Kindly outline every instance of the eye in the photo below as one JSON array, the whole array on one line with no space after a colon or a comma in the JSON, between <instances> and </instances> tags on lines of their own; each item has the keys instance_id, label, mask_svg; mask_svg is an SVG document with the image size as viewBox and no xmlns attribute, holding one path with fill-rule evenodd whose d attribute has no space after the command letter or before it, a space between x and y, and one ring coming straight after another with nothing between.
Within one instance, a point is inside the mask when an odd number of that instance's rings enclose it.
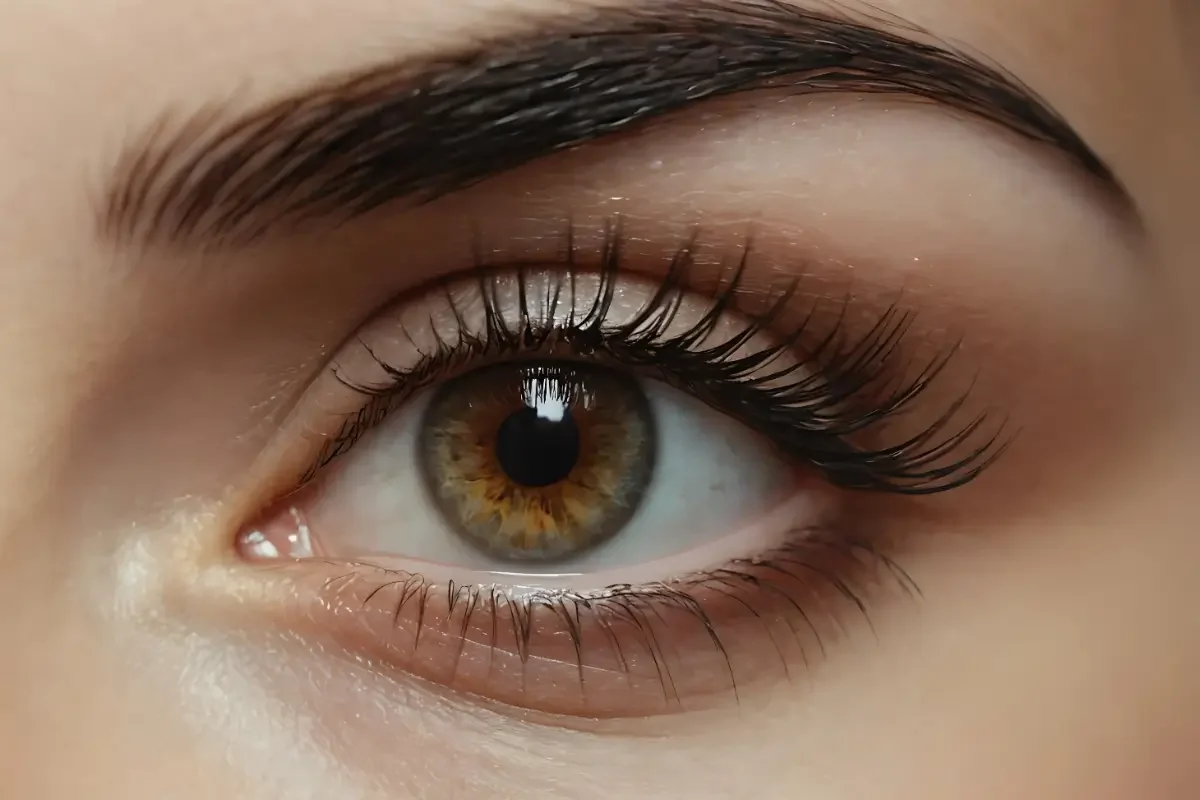
<instances>
[{"instance_id":1,"label":"eye","mask_svg":"<svg viewBox=\"0 0 1200 800\"><path fill-rule=\"evenodd\" d=\"M676 557L678 574L709 565L687 552L760 523L798 492L795 470L775 453L766 440L718 412L657 380L638 378L617 368L580 362L539 360L504 363L476 369L414 397L366 436L302 504L292 506L277 534L294 535L295 515L302 516L317 554L336 557L396 556L432 564L452 564L482 571L525 571L533 582L536 570L592 572ZM313 531L334 532L312 541Z\"/></svg>"},{"instance_id":2,"label":"eye","mask_svg":"<svg viewBox=\"0 0 1200 800\"><path fill-rule=\"evenodd\" d=\"M658 448L656 419L643 386L620 372L565 362L535 362L524 365L501 365L474 372L448 384L433 397L417 438L418 460L426 487L457 534L489 555L518 563L562 560L588 552L615 535L638 512L654 478Z\"/></svg>"},{"instance_id":3,"label":"eye","mask_svg":"<svg viewBox=\"0 0 1200 800\"><path fill-rule=\"evenodd\" d=\"M290 565L304 616L351 654L450 689L516 706L586 716L636 716L683 710L736 695L747 681L783 678L816 655L847 613L864 613L868 595L883 584L909 589L854 500L853 490L915 495L946 491L972 480L996 455L999 439L983 418L962 417L962 396L942 408L921 410L917 403L947 363L941 356L912 370L912 360L899 357L910 317L888 307L856 334L847 328L846 300L823 310L787 286L751 310L739 310L742 265L702 282L685 249L658 284L623 273L612 242L596 269L570 258L561 268L476 269L476 275L419 292L361 330L330 371L332 391L351 403L295 492L288 493L239 534L239 551L251 561Z\"/></svg>"}]
</instances>

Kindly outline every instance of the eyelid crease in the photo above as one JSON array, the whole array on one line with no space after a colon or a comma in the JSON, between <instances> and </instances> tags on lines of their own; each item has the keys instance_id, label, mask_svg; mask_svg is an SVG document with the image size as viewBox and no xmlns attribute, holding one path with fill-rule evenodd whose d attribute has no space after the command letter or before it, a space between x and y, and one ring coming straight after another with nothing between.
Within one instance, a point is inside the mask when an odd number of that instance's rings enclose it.
<instances>
[{"instance_id":1,"label":"eyelid crease","mask_svg":"<svg viewBox=\"0 0 1200 800\"><path fill-rule=\"evenodd\" d=\"M594 140L703 100L770 87L798 94L845 92L911 95L988 119L1031 140L1060 148L1090 173L1115 186L1113 174L1070 126L1017 80L953 50L904 38L913 32L893 23L897 33L828 12L820 13L773 0L733 3L722 0L695 0L593 10L581 17L558 13L533 20L529 30L443 54L364 69L263 106L232 122L217 105L194 115L166 115L120 157L98 217L99 233L111 242L236 247L317 219L347 220L404 197L422 204L553 152Z\"/></svg>"}]
</instances>

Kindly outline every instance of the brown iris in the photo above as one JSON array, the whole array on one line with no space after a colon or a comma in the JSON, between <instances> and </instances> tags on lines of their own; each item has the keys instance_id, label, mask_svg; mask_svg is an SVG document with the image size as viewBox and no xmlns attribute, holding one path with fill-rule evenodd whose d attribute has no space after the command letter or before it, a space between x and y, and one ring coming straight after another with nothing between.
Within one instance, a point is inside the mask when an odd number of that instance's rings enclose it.
<instances>
[{"instance_id":1,"label":"brown iris","mask_svg":"<svg viewBox=\"0 0 1200 800\"><path fill-rule=\"evenodd\" d=\"M636 379L617 371L577 362L542 361L495 365L477 370L444 384L432 398L422 426L419 447L423 475L440 508L456 531L474 546L500 559L531 562L560 560L592 548L618 532L636 510L649 483L655 463L655 432L648 402Z\"/></svg>"}]
</instances>

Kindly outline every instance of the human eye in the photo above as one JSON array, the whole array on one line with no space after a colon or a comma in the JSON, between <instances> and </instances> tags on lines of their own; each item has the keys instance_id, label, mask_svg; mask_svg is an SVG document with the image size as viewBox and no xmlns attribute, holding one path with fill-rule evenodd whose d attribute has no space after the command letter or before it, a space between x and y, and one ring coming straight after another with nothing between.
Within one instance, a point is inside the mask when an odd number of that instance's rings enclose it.
<instances>
[{"instance_id":1,"label":"human eye","mask_svg":"<svg viewBox=\"0 0 1200 800\"><path fill-rule=\"evenodd\" d=\"M294 418L280 458L296 475L238 535L238 550L249 562L272 565L309 622L330 632L346 653L444 688L519 708L588 718L652 716L734 701L747 685L789 678L815 661L851 615L867 615L879 596L913 591L911 582L893 558L890 513L868 498L939 494L968 484L1000 454L1006 440L1004 420L971 404L970 383L952 376L953 343L919 346L911 340L915 314L901 291L881 300L823 284L813 291L801 271L770 286L746 277L755 257L753 234L720 258L698 258L700 231L676 245L668 262L649 270L629 250L618 218L584 246L570 225L557 257L477 259L470 269L410 291L359 329L335 355Z\"/></svg>"}]
</instances>

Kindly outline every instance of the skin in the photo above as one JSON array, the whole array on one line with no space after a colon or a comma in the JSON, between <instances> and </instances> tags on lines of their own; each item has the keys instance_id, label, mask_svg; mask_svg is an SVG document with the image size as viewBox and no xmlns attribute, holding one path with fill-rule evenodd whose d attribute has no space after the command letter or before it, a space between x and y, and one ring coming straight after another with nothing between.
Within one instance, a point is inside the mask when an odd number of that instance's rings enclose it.
<instances>
[{"instance_id":1,"label":"skin","mask_svg":"<svg viewBox=\"0 0 1200 800\"><path fill-rule=\"evenodd\" d=\"M0 769L6 796L36 798L414 798L493 797L1018 798L1194 798L1200 782L1194 742L1200 741L1200 546L1194 506L1200 444L1200 150L1200 5L1182 0L895 0L878 5L1013 72L1050 102L1112 167L1136 206L1138 230L1083 180L1008 139L901 109L892 117L817 100L794 113L725 107L708 129L686 116L641 139L602 146L507 176L433 208L377 218L302 251L284 243L252 277L237 266L201 276L187 264L153 265L101 245L91 220L95 186L128 137L167 107L240 94L246 104L377 56L424 51L552 0L180 2L9 0L0 29L0 261L0 360L9 390L0 397L0 643ZM304 391L304 376L385 301L429 278L437 258L414 237L467 211L502 225L512 191L527 219L569 197L583 217L625 212L640 225L680 226L678 200L689 190L717 228L757 218L784 240L863 268L865 285L914 285L969 334L986 390L1037 435L988 481L956 498L906 546L901 562L922 590L920 599L882 599L870 613L874 636L860 618L811 675L750 693L741 707L605 724L567 724L502 710L337 656L275 607L263 577L232 560L230 484L266 495L272 477L259 458L287 428L278 396ZM317 263L335 253L371 254L396 243L414 250L410 270L374 264L336 281ZM897 152L922 161L928 197L907 201ZM793 168L825 188L765 203ZM665 157L687 166L658 182L644 167ZM865 169L853 171L835 153L858 140ZM786 121L814 134L800 143L780 132ZM1024 175L1024 194L1005 184Z\"/></svg>"}]
</instances>

